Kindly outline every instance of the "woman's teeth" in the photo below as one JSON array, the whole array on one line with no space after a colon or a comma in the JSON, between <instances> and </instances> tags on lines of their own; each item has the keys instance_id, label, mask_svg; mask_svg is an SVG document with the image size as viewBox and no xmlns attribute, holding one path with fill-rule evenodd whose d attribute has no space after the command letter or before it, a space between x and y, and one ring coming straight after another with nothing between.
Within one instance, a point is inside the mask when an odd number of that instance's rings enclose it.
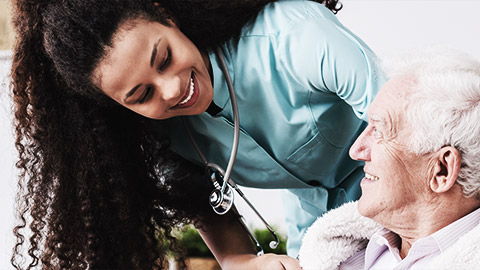
<instances>
[{"instance_id":1,"label":"woman's teeth","mask_svg":"<svg viewBox=\"0 0 480 270\"><path fill-rule=\"evenodd\" d=\"M179 103L179 105L182 105L186 103L192 98L194 91L194 82L192 77L190 80L190 87L188 96L184 100Z\"/></svg>"},{"instance_id":2,"label":"woman's teeth","mask_svg":"<svg viewBox=\"0 0 480 270\"><path fill-rule=\"evenodd\" d=\"M365 174L365 178L366 178L372 181L378 181L379 179L379 177L366 173Z\"/></svg>"}]
</instances>

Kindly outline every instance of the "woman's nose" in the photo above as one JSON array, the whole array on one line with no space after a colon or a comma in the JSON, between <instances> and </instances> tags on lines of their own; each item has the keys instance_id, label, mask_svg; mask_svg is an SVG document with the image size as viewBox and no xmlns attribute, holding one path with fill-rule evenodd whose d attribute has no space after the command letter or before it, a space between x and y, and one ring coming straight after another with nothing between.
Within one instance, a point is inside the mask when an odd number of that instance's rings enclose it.
<instances>
[{"instance_id":1,"label":"woman's nose","mask_svg":"<svg viewBox=\"0 0 480 270\"><path fill-rule=\"evenodd\" d=\"M371 149L369 144L370 140L370 136L368 133L368 128L362 132L351 147L349 151L349 154L352 159L357 160L367 161L370 160L371 154Z\"/></svg>"},{"instance_id":2,"label":"woman's nose","mask_svg":"<svg viewBox=\"0 0 480 270\"><path fill-rule=\"evenodd\" d=\"M179 76L169 76L169 77L158 80L158 86L157 86L159 90L160 96L163 100L168 101L173 100L177 101L182 95L184 88L186 89L186 86L182 86L181 80Z\"/></svg>"}]
</instances>

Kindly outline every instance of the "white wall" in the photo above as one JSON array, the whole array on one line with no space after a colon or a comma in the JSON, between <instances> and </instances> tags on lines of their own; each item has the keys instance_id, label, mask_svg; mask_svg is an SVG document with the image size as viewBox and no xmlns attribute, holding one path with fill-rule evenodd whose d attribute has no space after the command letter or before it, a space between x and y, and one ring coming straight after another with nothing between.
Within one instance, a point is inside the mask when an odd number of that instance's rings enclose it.
<instances>
[{"instance_id":1,"label":"white wall","mask_svg":"<svg viewBox=\"0 0 480 270\"><path fill-rule=\"evenodd\" d=\"M9 62L5 60L9 54L4 51L0 51L0 269L10 269L10 255L13 245L13 236L12 232L13 224L13 207L15 184L14 161L16 156L14 146L14 142L13 129L10 123L11 119L11 103L7 91L7 83L6 75L9 70Z\"/></svg>"},{"instance_id":2,"label":"white wall","mask_svg":"<svg viewBox=\"0 0 480 270\"><path fill-rule=\"evenodd\" d=\"M447 44L451 46L468 52L480 59L480 39L479 35L480 19L480 0L415 0L372 0L368 1L354 0L343 0L344 8L339 12L338 17L343 23L366 42L380 56L387 55L399 51L435 43Z\"/></svg>"},{"instance_id":3,"label":"white wall","mask_svg":"<svg viewBox=\"0 0 480 270\"><path fill-rule=\"evenodd\" d=\"M409 1L380 0L374 1L344 0L344 9L338 13L339 19L348 27L365 41L380 56L387 55L398 51L434 43L443 43L466 51L480 58L480 39L477 29L480 25L480 1L475 0L465 1L458 0L454 1L427 0ZM14 164L13 132L10 125L10 103L7 99L4 80L5 72L9 68L5 62L1 60L0 65L0 215L0 269L11 269L9 259L13 238L11 237L13 192L15 187ZM243 190L258 209L270 223L279 227L281 232L285 231L281 207L280 192L276 190L262 191L244 188ZM241 211L245 214L248 223L256 227L264 228L262 224L244 205L240 205ZM238 197L236 201L242 201Z\"/></svg>"}]
</instances>

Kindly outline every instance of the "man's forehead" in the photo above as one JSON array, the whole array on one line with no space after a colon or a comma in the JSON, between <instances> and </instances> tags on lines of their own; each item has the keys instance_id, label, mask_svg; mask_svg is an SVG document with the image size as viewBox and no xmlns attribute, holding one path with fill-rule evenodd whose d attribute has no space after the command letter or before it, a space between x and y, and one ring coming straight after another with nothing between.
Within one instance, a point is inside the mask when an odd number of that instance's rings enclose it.
<instances>
[{"instance_id":1,"label":"man's forehead","mask_svg":"<svg viewBox=\"0 0 480 270\"><path fill-rule=\"evenodd\" d=\"M379 92L377 96L370 106L368 116L369 114L369 120L384 125L391 125L393 120L401 116L403 111L405 111L408 101L408 97L411 92L411 87L414 82L412 76L396 76L388 80Z\"/></svg>"},{"instance_id":2,"label":"man's forehead","mask_svg":"<svg viewBox=\"0 0 480 270\"><path fill-rule=\"evenodd\" d=\"M412 86L416 83L416 79L414 75L398 75L400 76L395 76L388 80L385 84L380 91L383 91L385 94L393 96L400 99L407 99L407 98L411 92Z\"/></svg>"},{"instance_id":3,"label":"man's forehead","mask_svg":"<svg viewBox=\"0 0 480 270\"><path fill-rule=\"evenodd\" d=\"M381 124L385 124L387 120L385 116L380 113L382 112L371 112L373 113L369 114L370 120L372 122L380 123Z\"/></svg>"},{"instance_id":4,"label":"man's forehead","mask_svg":"<svg viewBox=\"0 0 480 270\"><path fill-rule=\"evenodd\" d=\"M390 101L392 101L388 94L387 93L385 88L382 88L375 99L370 106L369 109L368 113L369 121L372 122L385 124L386 123L388 118L387 116L391 107L388 105Z\"/></svg>"}]
</instances>

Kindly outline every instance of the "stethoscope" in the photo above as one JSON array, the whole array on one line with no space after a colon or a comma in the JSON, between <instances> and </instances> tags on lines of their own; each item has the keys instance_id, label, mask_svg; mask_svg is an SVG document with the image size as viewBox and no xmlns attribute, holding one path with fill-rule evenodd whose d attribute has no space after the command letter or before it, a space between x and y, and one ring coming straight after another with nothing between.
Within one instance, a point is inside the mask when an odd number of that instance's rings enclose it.
<instances>
[{"instance_id":1,"label":"stethoscope","mask_svg":"<svg viewBox=\"0 0 480 270\"><path fill-rule=\"evenodd\" d=\"M239 115L234 88L221 50L217 47L216 52L217 57L220 61L220 67L226 79L232 107L234 127L234 134L232 148L230 158L226 170L214 163L208 161L202 153L197 144L189 128L185 118L183 118L184 125L195 150L205 167L207 173L212 181L214 188L209 197L209 202L215 213L222 215L228 212L234 204L234 193L232 188L238 193L247 204L261 220L276 240L269 243L270 248L275 249L279 243L279 239L274 231L243 193L236 184L230 177L237 153L239 140ZM252 240L255 244L257 249L257 256L264 253L263 249L253 234L248 228L243 220L243 216L239 215L239 219L241 224L247 232Z\"/></svg>"}]
</instances>

